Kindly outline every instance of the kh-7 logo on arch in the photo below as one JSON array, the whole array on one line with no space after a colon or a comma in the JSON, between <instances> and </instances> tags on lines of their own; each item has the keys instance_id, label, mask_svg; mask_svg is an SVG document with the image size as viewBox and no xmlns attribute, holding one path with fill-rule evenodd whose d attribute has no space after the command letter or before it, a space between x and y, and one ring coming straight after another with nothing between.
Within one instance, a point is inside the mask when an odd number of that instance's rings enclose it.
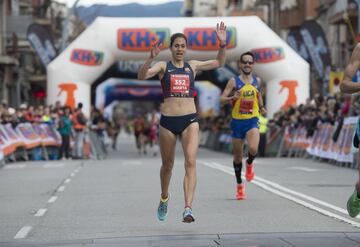
<instances>
[{"instance_id":1,"label":"kh-7 logo on arch","mask_svg":"<svg viewBox=\"0 0 360 247\"><path fill-rule=\"evenodd\" d=\"M96 51L83 49L74 49L71 54L71 56L70 60L75 63L82 64L80 65L94 66L101 65L104 57L104 54L105 53Z\"/></svg>"},{"instance_id":2,"label":"kh-7 logo on arch","mask_svg":"<svg viewBox=\"0 0 360 247\"><path fill-rule=\"evenodd\" d=\"M188 40L188 49L194 50L207 51L215 51L219 49L219 45L220 45L216 35L216 32L214 28L185 28L183 33L187 36ZM227 49L229 49L233 48L237 45L236 34L236 28L234 27L227 27L227 31L226 29L227 35Z\"/></svg>"},{"instance_id":3,"label":"kh-7 logo on arch","mask_svg":"<svg viewBox=\"0 0 360 247\"><path fill-rule=\"evenodd\" d=\"M142 52L150 50L154 42L158 41L162 44L161 49L167 49L169 46L170 34L170 30L167 28L128 28L126 29L118 29L117 38L118 39L117 44L118 48L122 50L129 51Z\"/></svg>"}]
</instances>

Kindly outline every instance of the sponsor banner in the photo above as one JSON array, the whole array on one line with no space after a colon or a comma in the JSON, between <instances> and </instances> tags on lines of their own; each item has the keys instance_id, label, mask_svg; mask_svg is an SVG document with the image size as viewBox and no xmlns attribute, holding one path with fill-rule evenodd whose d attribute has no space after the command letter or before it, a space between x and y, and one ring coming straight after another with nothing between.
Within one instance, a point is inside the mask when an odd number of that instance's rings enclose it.
<instances>
[{"instance_id":1,"label":"sponsor banner","mask_svg":"<svg viewBox=\"0 0 360 247\"><path fill-rule=\"evenodd\" d=\"M322 124L319 126L312 139L312 143L306 150L309 154L323 158L335 160L339 162L353 163L354 154L351 152L352 140L356 129L357 117L349 117L344 119L344 122L338 138L335 143L332 138L335 127L329 124Z\"/></svg>"},{"instance_id":2,"label":"sponsor banner","mask_svg":"<svg viewBox=\"0 0 360 247\"><path fill-rule=\"evenodd\" d=\"M70 60L71 62L83 65L90 66L97 66L102 64L104 56L104 53L102 52L90 50L80 49L74 49L73 51L72 49Z\"/></svg>"},{"instance_id":3,"label":"sponsor banner","mask_svg":"<svg viewBox=\"0 0 360 247\"><path fill-rule=\"evenodd\" d=\"M106 88L105 91L105 106L109 105L109 104L115 100L137 100L144 101L148 100L157 101L162 101L163 99L162 89L159 85L149 86L151 85L143 86L137 86L121 85L117 85L115 86Z\"/></svg>"},{"instance_id":4,"label":"sponsor banner","mask_svg":"<svg viewBox=\"0 0 360 247\"><path fill-rule=\"evenodd\" d=\"M330 71L331 61L330 51L326 37L324 32L321 26L314 20L308 20L301 25L300 32L312 63L320 78L323 78L326 82L328 79L328 71Z\"/></svg>"},{"instance_id":5,"label":"sponsor banner","mask_svg":"<svg viewBox=\"0 0 360 247\"><path fill-rule=\"evenodd\" d=\"M9 140L5 133L5 132L1 127L0 129L0 148L2 151L4 156L7 156L11 154L15 151L16 148L11 141L12 140Z\"/></svg>"},{"instance_id":6,"label":"sponsor banner","mask_svg":"<svg viewBox=\"0 0 360 247\"><path fill-rule=\"evenodd\" d=\"M41 124L42 129L45 131L47 137L51 142L52 144L56 146L60 146L62 141L60 133L54 128L47 124Z\"/></svg>"},{"instance_id":7,"label":"sponsor banner","mask_svg":"<svg viewBox=\"0 0 360 247\"><path fill-rule=\"evenodd\" d=\"M286 40L287 42L290 46L292 48L304 59L308 62L310 62L310 57L305 45L302 37L300 32L300 28L296 27L297 28L291 28L289 32Z\"/></svg>"},{"instance_id":8,"label":"sponsor banner","mask_svg":"<svg viewBox=\"0 0 360 247\"><path fill-rule=\"evenodd\" d=\"M206 51L218 51L220 43L217 37L216 32L214 28L185 28L184 33L188 40L188 44L187 48L191 50ZM236 36L236 27L227 27L227 40L226 45L227 43L227 49L231 49L236 47L237 43Z\"/></svg>"},{"instance_id":9,"label":"sponsor banner","mask_svg":"<svg viewBox=\"0 0 360 247\"><path fill-rule=\"evenodd\" d=\"M329 80L329 93L330 95L334 95L336 93L340 92L340 84L343 79L344 75L344 72L342 71L334 72L336 71L330 71Z\"/></svg>"},{"instance_id":10,"label":"sponsor banner","mask_svg":"<svg viewBox=\"0 0 360 247\"><path fill-rule=\"evenodd\" d=\"M10 123L4 125L0 125L0 130L2 130L4 134L5 134L7 138L12 144L16 148L26 145L24 143L16 132L15 132Z\"/></svg>"},{"instance_id":11,"label":"sponsor banner","mask_svg":"<svg viewBox=\"0 0 360 247\"><path fill-rule=\"evenodd\" d=\"M33 23L28 27L27 34L27 38L30 43L35 50L45 68L57 55L57 53L55 49L54 44L49 31L43 26L39 24Z\"/></svg>"},{"instance_id":12,"label":"sponsor banner","mask_svg":"<svg viewBox=\"0 0 360 247\"><path fill-rule=\"evenodd\" d=\"M36 134L40 137L42 146L57 146L61 143L61 139L60 138L60 143L58 138L54 136L49 125L45 124L33 124L32 126Z\"/></svg>"},{"instance_id":13,"label":"sponsor banner","mask_svg":"<svg viewBox=\"0 0 360 247\"><path fill-rule=\"evenodd\" d=\"M26 149L29 149L34 148L40 145L41 145L41 139L34 130L31 124L29 123L20 123L16 128L16 130L18 134L25 144Z\"/></svg>"},{"instance_id":14,"label":"sponsor banner","mask_svg":"<svg viewBox=\"0 0 360 247\"><path fill-rule=\"evenodd\" d=\"M158 42L162 44L160 48L163 50L169 48L170 38L170 30L167 28L133 28L129 29L118 29L117 36L117 45L118 49L128 51L136 52L140 52L149 51L154 43Z\"/></svg>"}]
</instances>

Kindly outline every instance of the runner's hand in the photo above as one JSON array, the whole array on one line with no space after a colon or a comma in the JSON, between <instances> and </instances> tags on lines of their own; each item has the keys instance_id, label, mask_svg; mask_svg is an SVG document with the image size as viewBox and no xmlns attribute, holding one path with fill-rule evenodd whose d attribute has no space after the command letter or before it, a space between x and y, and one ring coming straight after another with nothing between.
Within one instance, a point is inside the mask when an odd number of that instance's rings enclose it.
<instances>
[{"instance_id":1,"label":"runner's hand","mask_svg":"<svg viewBox=\"0 0 360 247\"><path fill-rule=\"evenodd\" d=\"M358 43L355 47L353 51L353 55L352 53L353 58L359 61L360 59L360 43Z\"/></svg>"},{"instance_id":2,"label":"runner's hand","mask_svg":"<svg viewBox=\"0 0 360 247\"><path fill-rule=\"evenodd\" d=\"M237 100L240 96L240 90L236 90L238 91L235 91L234 96L233 94L232 100Z\"/></svg>"},{"instance_id":3,"label":"runner's hand","mask_svg":"<svg viewBox=\"0 0 360 247\"><path fill-rule=\"evenodd\" d=\"M218 22L216 29L216 33L217 37L220 42L220 45L225 45L226 43L226 27L224 23L222 22L220 22L220 25Z\"/></svg>"},{"instance_id":4,"label":"runner's hand","mask_svg":"<svg viewBox=\"0 0 360 247\"><path fill-rule=\"evenodd\" d=\"M266 111L265 107L261 107L260 110L261 115L265 116L267 113L267 109Z\"/></svg>"},{"instance_id":5,"label":"runner's hand","mask_svg":"<svg viewBox=\"0 0 360 247\"><path fill-rule=\"evenodd\" d=\"M160 49L162 45L163 44L158 41L156 41L153 45L150 52L150 58L153 59L160 53L161 49Z\"/></svg>"}]
</instances>

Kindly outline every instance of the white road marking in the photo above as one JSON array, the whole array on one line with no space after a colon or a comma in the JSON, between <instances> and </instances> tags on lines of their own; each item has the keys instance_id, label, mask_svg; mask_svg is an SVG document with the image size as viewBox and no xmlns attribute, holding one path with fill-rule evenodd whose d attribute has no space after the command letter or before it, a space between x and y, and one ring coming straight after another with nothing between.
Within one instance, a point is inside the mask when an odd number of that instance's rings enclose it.
<instances>
[{"instance_id":1,"label":"white road marking","mask_svg":"<svg viewBox=\"0 0 360 247\"><path fill-rule=\"evenodd\" d=\"M70 177L74 177L75 175L75 173L73 171L70 175Z\"/></svg>"},{"instance_id":2,"label":"white road marking","mask_svg":"<svg viewBox=\"0 0 360 247\"><path fill-rule=\"evenodd\" d=\"M47 211L47 209L46 208L42 208L38 210L34 216L39 217L43 216Z\"/></svg>"},{"instance_id":3,"label":"white road marking","mask_svg":"<svg viewBox=\"0 0 360 247\"><path fill-rule=\"evenodd\" d=\"M59 192L63 192L64 191L66 187L64 186L60 186L57 191Z\"/></svg>"},{"instance_id":4,"label":"white road marking","mask_svg":"<svg viewBox=\"0 0 360 247\"><path fill-rule=\"evenodd\" d=\"M26 164L9 164L11 165L7 165L2 168L6 169L18 169L25 168L26 166Z\"/></svg>"},{"instance_id":5,"label":"white road marking","mask_svg":"<svg viewBox=\"0 0 360 247\"><path fill-rule=\"evenodd\" d=\"M64 163L47 163L43 165L43 168L57 168L64 167Z\"/></svg>"},{"instance_id":6,"label":"white road marking","mask_svg":"<svg viewBox=\"0 0 360 247\"><path fill-rule=\"evenodd\" d=\"M59 197L55 196L52 196L48 201L48 203L54 203L57 199Z\"/></svg>"},{"instance_id":7,"label":"white road marking","mask_svg":"<svg viewBox=\"0 0 360 247\"><path fill-rule=\"evenodd\" d=\"M77 173L81 170L78 168L73 171L76 173Z\"/></svg>"},{"instance_id":8,"label":"white road marking","mask_svg":"<svg viewBox=\"0 0 360 247\"><path fill-rule=\"evenodd\" d=\"M138 166L142 165L142 162L141 161L133 160L124 160L126 161L122 161L121 165L132 166Z\"/></svg>"},{"instance_id":9,"label":"white road marking","mask_svg":"<svg viewBox=\"0 0 360 247\"><path fill-rule=\"evenodd\" d=\"M291 194L298 196L310 201L327 207L342 213L347 214L346 210L343 209L322 201L317 199L286 188L270 181L264 179L258 176L256 176L252 182L252 183L265 190L271 192L284 198L292 201L296 203L325 215L339 220L350 224L353 226L360 228L360 223L349 219L337 214L333 213L329 211L318 207L302 200L294 197L290 195ZM198 161L202 164L211 168L219 170L230 175L234 176L234 172L231 167L225 166L214 162ZM281 189L289 194L280 191Z\"/></svg>"},{"instance_id":10,"label":"white road marking","mask_svg":"<svg viewBox=\"0 0 360 247\"><path fill-rule=\"evenodd\" d=\"M319 170L317 169L304 167L294 166L292 167L286 168L289 169L298 170L308 172L315 172Z\"/></svg>"},{"instance_id":11,"label":"white road marking","mask_svg":"<svg viewBox=\"0 0 360 247\"><path fill-rule=\"evenodd\" d=\"M66 184L70 182L72 180L68 178L63 182Z\"/></svg>"},{"instance_id":12,"label":"white road marking","mask_svg":"<svg viewBox=\"0 0 360 247\"><path fill-rule=\"evenodd\" d=\"M14 239L21 239L26 237L31 230L33 228L30 226L25 226L21 228L14 237Z\"/></svg>"}]
</instances>

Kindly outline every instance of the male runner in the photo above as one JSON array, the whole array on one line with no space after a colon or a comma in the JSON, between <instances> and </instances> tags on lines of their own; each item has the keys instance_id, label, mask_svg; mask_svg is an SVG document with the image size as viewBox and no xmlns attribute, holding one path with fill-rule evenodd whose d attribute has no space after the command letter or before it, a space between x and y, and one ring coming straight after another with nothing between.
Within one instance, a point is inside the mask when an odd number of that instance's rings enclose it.
<instances>
[{"instance_id":1,"label":"male runner","mask_svg":"<svg viewBox=\"0 0 360 247\"><path fill-rule=\"evenodd\" d=\"M232 118L231 126L233 146L233 165L236 177L237 187L236 199L241 200L245 199L245 187L241 178L243 151L244 142L246 138L248 146L248 157L246 161L246 180L251 181L254 177L253 162L258 152L259 141L260 137L259 130L259 113L266 114L266 110L264 106L261 93L259 87L260 79L254 76L253 73L254 55L250 52L246 52L240 55L239 66L241 75L229 80L221 96L221 102L224 103L230 101L233 103ZM229 96L232 92L233 96Z\"/></svg>"}]
</instances>

